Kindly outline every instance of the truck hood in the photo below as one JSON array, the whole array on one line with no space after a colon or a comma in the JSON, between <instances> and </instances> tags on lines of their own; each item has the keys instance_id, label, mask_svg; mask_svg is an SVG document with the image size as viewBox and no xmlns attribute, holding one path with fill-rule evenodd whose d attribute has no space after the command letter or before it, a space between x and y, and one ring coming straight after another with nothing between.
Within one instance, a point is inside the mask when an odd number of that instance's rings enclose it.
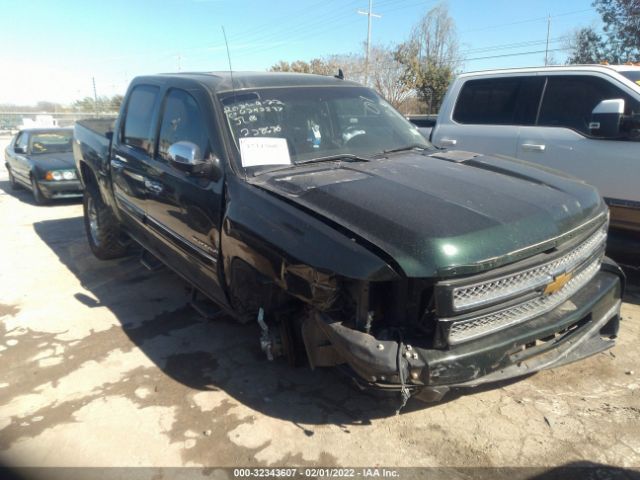
<instances>
[{"instance_id":1,"label":"truck hood","mask_svg":"<svg viewBox=\"0 0 640 480\"><path fill-rule=\"evenodd\" d=\"M294 167L285 171L266 173L252 179L252 183L304 208L351 235L355 241L361 241L382 252L393 266L401 269L407 277L442 277L479 272L502 265L553 247L565 239L563 235L580 228L600 215L604 218L606 207L593 187L554 171L537 167L525 162L500 156L467 155L462 152L410 152L365 162L338 162Z\"/></svg>"}]
</instances>

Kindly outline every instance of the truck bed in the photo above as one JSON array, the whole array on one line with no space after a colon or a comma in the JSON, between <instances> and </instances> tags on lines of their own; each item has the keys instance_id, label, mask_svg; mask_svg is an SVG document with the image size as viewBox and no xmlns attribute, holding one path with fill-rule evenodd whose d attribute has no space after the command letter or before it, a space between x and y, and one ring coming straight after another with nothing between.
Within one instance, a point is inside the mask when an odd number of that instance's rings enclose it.
<instances>
[{"instance_id":1,"label":"truck bed","mask_svg":"<svg viewBox=\"0 0 640 480\"><path fill-rule=\"evenodd\" d=\"M115 118L95 118L77 121L74 127L74 144L73 148L75 161L78 166L82 160L98 171L105 171L107 166L112 133L114 128Z\"/></svg>"}]
</instances>

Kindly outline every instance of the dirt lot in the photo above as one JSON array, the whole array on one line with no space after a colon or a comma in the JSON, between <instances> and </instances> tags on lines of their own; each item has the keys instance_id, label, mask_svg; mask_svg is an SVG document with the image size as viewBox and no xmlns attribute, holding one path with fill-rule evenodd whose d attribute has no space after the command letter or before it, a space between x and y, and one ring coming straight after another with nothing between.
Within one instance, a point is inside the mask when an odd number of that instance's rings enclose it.
<instances>
[{"instance_id":1,"label":"dirt lot","mask_svg":"<svg viewBox=\"0 0 640 480\"><path fill-rule=\"evenodd\" d=\"M625 299L620 337L616 348L582 362L428 406L412 401L399 417L392 414L396 404L358 392L334 371L291 369L281 362L268 363L258 349L258 327L225 320L205 321L187 306L186 284L170 272L150 273L134 258L101 263L91 255L85 240L79 201L37 207L26 190L11 192L4 167L0 169L0 422L0 462L9 465L52 466L255 466L259 465L426 466L556 466L585 461L624 467L640 467L640 287L632 284Z\"/></svg>"}]
</instances>

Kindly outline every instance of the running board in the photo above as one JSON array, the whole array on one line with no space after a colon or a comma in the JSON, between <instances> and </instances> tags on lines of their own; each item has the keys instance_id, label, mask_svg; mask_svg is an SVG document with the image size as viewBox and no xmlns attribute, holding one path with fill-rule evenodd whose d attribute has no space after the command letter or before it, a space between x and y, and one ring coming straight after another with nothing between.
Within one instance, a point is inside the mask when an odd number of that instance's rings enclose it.
<instances>
[{"instance_id":1,"label":"running board","mask_svg":"<svg viewBox=\"0 0 640 480\"><path fill-rule=\"evenodd\" d=\"M164 268L164 264L154 256L146 250L142 250L139 260L142 265L149 270L153 272L161 270Z\"/></svg>"},{"instance_id":2,"label":"running board","mask_svg":"<svg viewBox=\"0 0 640 480\"><path fill-rule=\"evenodd\" d=\"M206 298L200 298L199 291L195 287L191 287L191 296L189 304L200 316L207 320L213 320L223 316L225 312L214 303L205 297Z\"/></svg>"}]
</instances>

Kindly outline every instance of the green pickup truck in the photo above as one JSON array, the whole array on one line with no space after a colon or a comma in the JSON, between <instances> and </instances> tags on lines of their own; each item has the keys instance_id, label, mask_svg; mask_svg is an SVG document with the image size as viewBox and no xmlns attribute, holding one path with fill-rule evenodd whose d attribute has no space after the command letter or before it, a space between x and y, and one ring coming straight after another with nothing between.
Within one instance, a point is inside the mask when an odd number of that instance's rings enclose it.
<instances>
[{"instance_id":1,"label":"green pickup truck","mask_svg":"<svg viewBox=\"0 0 640 480\"><path fill-rule=\"evenodd\" d=\"M126 255L131 240L190 282L195 290L217 304L223 313L256 325L256 338L269 359L287 356L291 362L342 369L360 385L400 393L403 403L411 394L425 400L438 400L449 390L515 377L584 358L612 346L617 333L624 277L618 266L604 256L608 222L608 208L594 188L561 174L510 158L434 148L407 120L370 89L341 78L296 74L232 73L146 75L132 81L117 121L79 121L74 132L74 155L85 190L84 206L87 237L95 256L105 259Z\"/></svg>"}]
</instances>

